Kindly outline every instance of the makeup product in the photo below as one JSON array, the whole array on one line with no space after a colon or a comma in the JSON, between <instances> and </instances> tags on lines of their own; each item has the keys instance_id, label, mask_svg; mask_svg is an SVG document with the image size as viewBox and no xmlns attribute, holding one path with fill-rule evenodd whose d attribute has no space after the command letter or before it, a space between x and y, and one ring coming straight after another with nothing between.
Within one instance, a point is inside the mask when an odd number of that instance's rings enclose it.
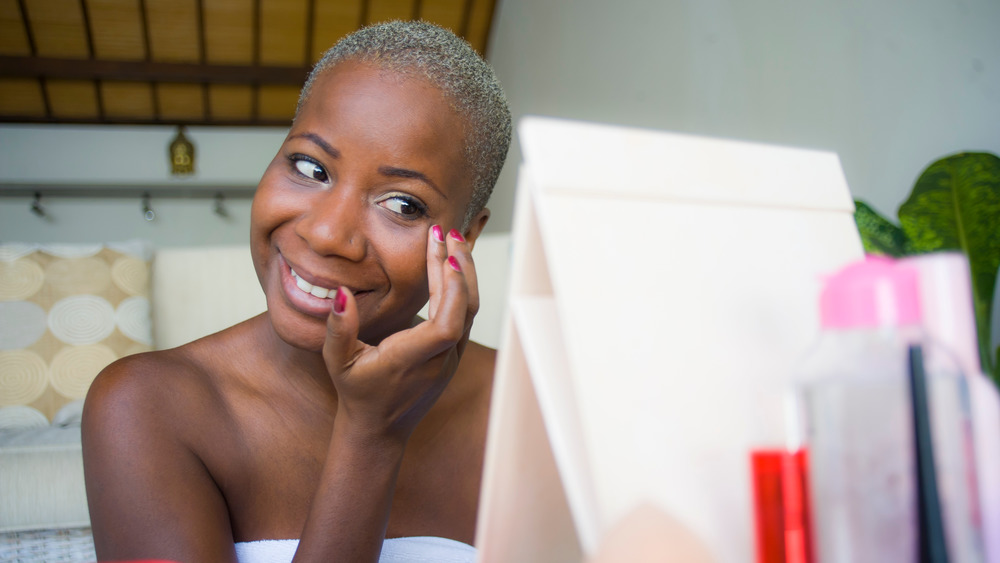
<instances>
[{"instance_id":1,"label":"makeup product","mask_svg":"<svg viewBox=\"0 0 1000 563\"><path fill-rule=\"evenodd\" d=\"M813 561L807 483L807 456L805 450L791 451L783 449L759 449L751 452L751 480L753 493L756 563L809 563Z\"/></svg>"},{"instance_id":2,"label":"makeup product","mask_svg":"<svg viewBox=\"0 0 1000 563\"><path fill-rule=\"evenodd\" d=\"M918 527L920 485L936 484L940 507L924 507L940 515L940 533L934 532L953 561L982 561L975 498L975 462L972 456L967 386L953 355L926 337L922 330L918 275L915 269L888 259L871 257L846 267L828 278L820 299L822 335L799 367L800 381L792 395L791 428L802 436L810 457L808 474L816 559L821 562L920 561L920 541L931 533ZM919 345L926 386L926 418L914 417L910 381L910 347ZM925 457L921 467L917 454L932 448L918 448L914 422L921 422L925 431L920 444L933 444L933 458Z\"/></svg>"},{"instance_id":3,"label":"makeup product","mask_svg":"<svg viewBox=\"0 0 1000 563\"><path fill-rule=\"evenodd\" d=\"M917 345L910 345L908 351L908 378L914 430L915 458L916 456L918 556L919 563L948 563L947 543L943 524L941 503L938 491L928 393L928 388L921 347Z\"/></svg>"}]
</instances>

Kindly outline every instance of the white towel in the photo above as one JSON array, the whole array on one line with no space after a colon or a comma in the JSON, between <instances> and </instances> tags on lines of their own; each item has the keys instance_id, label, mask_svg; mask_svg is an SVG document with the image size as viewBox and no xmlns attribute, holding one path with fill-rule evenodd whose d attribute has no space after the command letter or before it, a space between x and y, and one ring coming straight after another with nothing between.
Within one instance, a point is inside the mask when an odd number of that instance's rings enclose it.
<instances>
[{"instance_id":1,"label":"white towel","mask_svg":"<svg viewBox=\"0 0 1000 563\"><path fill-rule=\"evenodd\" d=\"M464 543L445 538L425 536L418 537L391 538L384 541L379 562L384 563L471 563L475 560L476 549ZM298 545L298 540L266 540L247 542L235 543L237 558L240 563L287 563L292 560Z\"/></svg>"}]
</instances>

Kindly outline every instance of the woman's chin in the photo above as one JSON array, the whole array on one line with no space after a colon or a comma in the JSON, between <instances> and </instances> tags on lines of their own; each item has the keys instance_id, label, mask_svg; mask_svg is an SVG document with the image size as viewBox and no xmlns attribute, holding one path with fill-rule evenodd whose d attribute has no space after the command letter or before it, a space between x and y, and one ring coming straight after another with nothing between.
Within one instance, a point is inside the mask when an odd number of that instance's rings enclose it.
<instances>
[{"instance_id":1,"label":"woman's chin","mask_svg":"<svg viewBox=\"0 0 1000 563\"><path fill-rule=\"evenodd\" d=\"M326 326L324 320L297 313L281 306L282 304L273 304L268 301L267 317L274 334L287 345L300 350L315 352L321 352L326 336Z\"/></svg>"},{"instance_id":2,"label":"woman's chin","mask_svg":"<svg viewBox=\"0 0 1000 563\"><path fill-rule=\"evenodd\" d=\"M272 322L274 330L278 337L285 343L291 347L310 352L321 353L326 337L325 325L318 328L311 326L302 326L302 323L296 323L291 326L278 322Z\"/></svg>"}]
</instances>

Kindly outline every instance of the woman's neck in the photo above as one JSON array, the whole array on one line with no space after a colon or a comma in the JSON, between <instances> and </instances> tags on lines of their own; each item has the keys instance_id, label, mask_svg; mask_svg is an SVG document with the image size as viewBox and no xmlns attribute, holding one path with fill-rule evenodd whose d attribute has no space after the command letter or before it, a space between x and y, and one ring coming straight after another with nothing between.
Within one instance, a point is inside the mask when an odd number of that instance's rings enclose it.
<instances>
[{"instance_id":1,"label":"woman's neck","mask_svg":"<svg viewBox=\"0 0 1000 563\"><path fill-rule=\"evenodd\" d=\"M257 323L255 332L260 336L261 354L266 358L266 362L281 380L283 385L304 385L302 389L311 395L317 393L328 396L336 404L336 392L320 351L303 349L292 345L283 340L276 332L266 312L256 319Z\"/></svg>"}]
</instances>

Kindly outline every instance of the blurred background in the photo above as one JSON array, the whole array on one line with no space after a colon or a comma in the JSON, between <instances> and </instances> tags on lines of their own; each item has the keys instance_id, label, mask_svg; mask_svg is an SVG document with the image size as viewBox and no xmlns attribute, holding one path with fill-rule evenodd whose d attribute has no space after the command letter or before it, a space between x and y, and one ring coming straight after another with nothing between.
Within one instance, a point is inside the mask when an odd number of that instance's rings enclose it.
<instances>
[{"instance_id":1,"label":"blurred background","mask_svg":"<svg viewBox=\"0 0 1000 563\"><path fill-rule=\"evenodd\" d=\"M729 0L267 0L0 0L0 195L0 230L0 239L37 241L149 239L160 246L246 242L250 192L286 133L299 84L318 55L337 38L363 24L394 18L425 18L449 27L464 36L492 62L507 92L515 117L537 114L835 151L839 154L852 193L892 219L924 166L944 155L967 150L1000 152L1000 3L993 0L760 0L751 3ZM516 141L490 206L494 213L486 232L509 232L519 154ZM195 174L178 178L170 175L167 149L180 124L196 150ZM170 186L201 189L243 188L225 201L227 217L214 213L211 198L159 197ZM121 197L46 196L45 188L122 188ZM137 190L150 188L156 220L145 222ZM47 218L29 212L35 191L40 189Z\"/></svg>"}]
</instances>

